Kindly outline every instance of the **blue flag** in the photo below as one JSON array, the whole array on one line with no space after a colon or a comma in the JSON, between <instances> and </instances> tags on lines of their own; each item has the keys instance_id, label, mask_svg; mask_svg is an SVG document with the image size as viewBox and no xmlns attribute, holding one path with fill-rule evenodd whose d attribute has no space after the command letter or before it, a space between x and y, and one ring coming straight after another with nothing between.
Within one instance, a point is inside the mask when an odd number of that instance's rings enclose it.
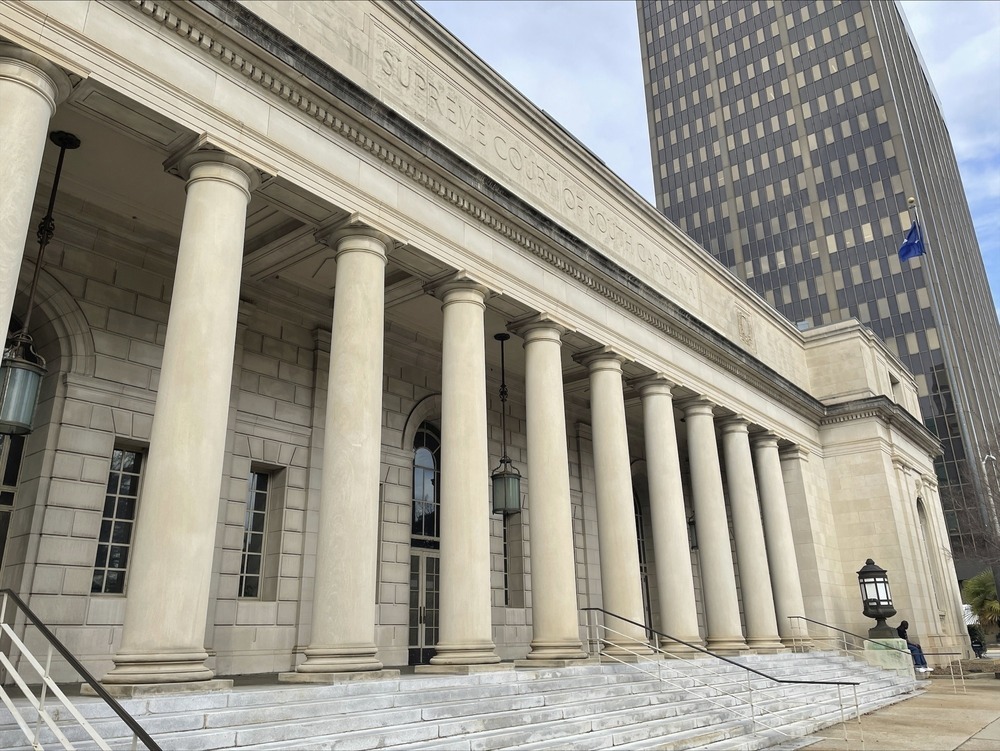
<instances>
[{"instance_id":1,"label":"blue flag","mask_svg":"<svg viewBox=\"0 0 1000 751\"><path fill-rule=\"evenodd\" d=\"M898 254L900 261L905 261L913 257L924 255L925 251L919 226L915 219L912 225L899 249Z\"/></svg>"}]
</instances>

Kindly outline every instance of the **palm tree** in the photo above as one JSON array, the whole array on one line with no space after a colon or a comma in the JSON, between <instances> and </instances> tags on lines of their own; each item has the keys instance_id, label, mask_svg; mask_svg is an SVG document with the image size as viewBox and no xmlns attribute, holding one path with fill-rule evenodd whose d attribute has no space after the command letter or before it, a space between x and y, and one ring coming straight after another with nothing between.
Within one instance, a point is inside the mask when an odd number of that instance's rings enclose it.
<instances>
[{"instance_id":1,"label":"palm tree","mask_svg":"<svg viewBox=\"0 0 1000 751\"><path fill-rule=\"evenodd\" d=\"M987 569L964 582L962 590L963 598L971 607L974 614L978 616L979 622L985 629L992 629L1000 627L1000 601L998 601L997 588L991 569Z\"/></svg>"}]
</instances>

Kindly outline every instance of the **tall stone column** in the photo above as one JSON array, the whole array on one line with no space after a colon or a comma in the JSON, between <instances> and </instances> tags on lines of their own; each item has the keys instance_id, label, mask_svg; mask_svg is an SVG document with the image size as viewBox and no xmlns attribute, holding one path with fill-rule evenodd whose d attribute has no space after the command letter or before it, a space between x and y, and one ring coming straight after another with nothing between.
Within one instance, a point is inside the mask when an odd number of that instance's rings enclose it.
<instances>
[{"instance_id":1,"label":"tall stone column","mask_svg":"<svg viewBox=\"0 0 1000 751\"><path fill-rule=\"evenodd\" d=\"M0 43L0 173L0 268L0 336L6 339L28 232L31 212L47 136L47 126L58 105L69 94L71 86L66 74L41 57L14 45Z\"/></svg>"},{"instance_id":2,"label":"tall stone column","mask_svg":"<svg viewBox=\"0 0 1000 751\"><path fill-rule=\"evenodd\" d=\"M725 653L736 652L746 648L741 625L729 531L716 437L712 403L706 399L698 398L683 403L686 420L695 524L700 556L702 585L708 634L707 645L710 650Z\"/></svg>"},{"instance_id":3,"label":"tall stone column","mask_svg":"<svg viewBox=\"0 0 1000 751\"><path fill-rule=\"evenodd\" d=\"M184 156L177 165L187 181L187 193L150 442L149 455L132 550L122 643L114 659L116 667L103 679L106 684L166 683L209 680L213 673L204 663L207 655L204 644L233 369L247 204L258 177L252 166L219 151L199 151Z\"/></svg>"},{"instance_id":4,"label":"tall stone column","mask_svg":"<svg viewBox=\"0 0 1000 751\"><path fill-rule=\"evenodd\" d=\"M530 485L532 539L531 558L533 632L529 659L579 659L585 657L580 638L570 492L566 423L560 350L563 329L551 321L543 320L521 326L518 331L524 338L526 365L526 394L528 473Z\"/></svg>"},{"instance_id":5,"label":"tall stone column","mask_svg":"<svg viewBox=\"0 0 1000 751\"><path fill-rule=\"evenodd\" d=\"M672 397L672 383L663 376L655 376L635 383L642 397L650 509L661 623L664 632L681 640L699 646L703 644L699 631L682 483ZM670 652L693 652L679 644L664 644Z\"/></svg>"},{"instance_id":6,"label":"tall stone column","mask_svg":"<svg viewBox=\"0 0 1000 751\"><path fill-rule=\"evenodd\" d=\"M758 651L774 651L783 648L778 635L759 500L757 494L750 447L747 420L735 416L720 423L733 527L740 578L747 646Z\"/></svg>"},{"instance_id":7,"label":"tall stone column","mask_svg":"<svg viewBox=\"0 0 1000 751\"><path fill-rule=\"evenodd\" d=\"M375 631L375 600L381 443L384 319L384 273L390 239L366 228L347 228L317 239L336 246L336 276L324 440L311 637L305 660L296 670L301 674L330 673L379 670L383 664L376 658ZM286 674L283 680L296 680Z\"/></svg>"},{"instance_id":8,"label":"tall stone column","mask_svg":"<svg viewBox=\"0 0 1000 751\"><path fill-rule=\"evenodd\" d=\"M779 635L784 645L790 647L801 642L808 634L805 622L797 620L790 621L788 616L804 616L805 612L798 567L779 454L777 437L770 433L760 433L753 437L752 444L758 480L763 517L763 525Z\"/></svg>"},{"instance_id":9,"label":"tall stone column","mask_svg":"<svg viewBox=\"0 0 1000 751\"><path fill-rule=\"evenodd\" d=\"M602 352L583 359L590 372L591 406L599 537L599 547L603 601L606 610L642 624L644 617L633 494L623 392L622 365L624 358L612 352ZM614 631L605 636L615 644L603 650L610 653L629 651L648 651L645 628L605 615L605 625Z\"/></svg>"},{"instance_id":10,"label":"tall stone column","mask_svg":"<svg viewBox=\"0 0 1000 751\"><path fill-rule=\"evenodd\" d=\"M443 301L442 392L441 421L440 628L436 655L430 660L433 665L450 666L499 663L492 637L490 566L490 513L484 322L486 288L468 279L461 279L437 289Z\"/></svg>"}]
</instances>

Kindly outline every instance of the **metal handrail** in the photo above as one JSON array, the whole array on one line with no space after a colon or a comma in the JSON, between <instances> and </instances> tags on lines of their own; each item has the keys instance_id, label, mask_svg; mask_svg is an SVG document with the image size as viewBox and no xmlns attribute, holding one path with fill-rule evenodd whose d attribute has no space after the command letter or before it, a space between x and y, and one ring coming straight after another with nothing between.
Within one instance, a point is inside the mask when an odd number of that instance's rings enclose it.
<instances>
[{"instance_id":1,"label":"metal handrail","mask_svg":"<svg viewBox=\"0 0 1000 751\"><path fill-rule=\"evenodd\" d=\"M843 635L852 637L863 642L870 642L878 645L880 650L888 650L900 652L912 658L910 651L901 649L877 640L862 636L835 626L814 620L804 616L788 616L789 620L795 619L804 621L838 632ZM924 656L963 656L963 652L931 652L923 651ZM962 692L967 693L964 674L964 669L961 659L957 660L959 668L959 680L962 686ZM955 683L955 675L953 663L948 661L949 673L952 680L954 693L959 692ZM846 645L846 639L842 639L845 645L844 652L849 651Z\"/></svg>"},{"instance_id":2,"label":"metal handrail","mask_svg":"<svg viewBox=\"0 0 1000 751\"><path fill-rule=\"evenodd\" d=\"M828 681L785 679L775 677L744 664L715 653L707 649L649 627L646 625L599 607L588 607L580 609L585 612L600 613L640 628L648 633L681 645L712 658L722 661L747 672L747 685L750 720L754 729L759 724L763 724L767 728L782 735L789 735L779 729L767 726L756 716L753 698L753 688L749 674L752 673L774 683L783 684L836 686L837 697L846 743L847 739L847 728L842 691L842 686L850 686L853 692L855 713L862 736L862 747L864 742L857 691L860 682L848 681ZM620 644L606 640L639 660L643 655ZM660 654L676 656L666 650L660 648L657 640L657 646L642 643ZM606 630L630 638L604 624L595 624ZM606 655L611 659L626 665L630 664L612 655ZM651 672L636 665L635 669L652 676ZM723 707L741 717L745 717L731 707ZM700 685L710 688L714 687L695 678ZM673 684L659 675L655 675L661 681ZM718 705L709 697L701 697L712 703ZM691 691L688 687L676 686L682 690ZM763 710L764 713L778 716L773 712ZM731 698L739 698L733 693L728 693Z\"/></svg>"},{"instance_id":3,"label":"metal handrail","mask_svg":"<svg viewBox=\"0 0 1000 751\"><path fill-rule=\"evenodd\" d=\"M128 727L137 739L141 741L149 751L162 751L159 746L142 727L122 706L92 675L15 592L4 588L0 593L5 600L12 600L42 635L59 653L99 698L101 698Z\"/></svg>"},{"instance_id":4,"label":"metal handrail","mask_svg":"<svg viewBox=\"0 0 1000 751\"><path fill-rule=\"evenodd\" d=\"M861 682L841 681L815 681L780 679L757 670L751 667L710 651L710 650L656 630L645 625L601 608L589 607L580 609L584 611L596 611L639 627L651 633L702 653L706 655L723 661L772 681L782 683L857 686Z\"/></svg>"}]
</instances>

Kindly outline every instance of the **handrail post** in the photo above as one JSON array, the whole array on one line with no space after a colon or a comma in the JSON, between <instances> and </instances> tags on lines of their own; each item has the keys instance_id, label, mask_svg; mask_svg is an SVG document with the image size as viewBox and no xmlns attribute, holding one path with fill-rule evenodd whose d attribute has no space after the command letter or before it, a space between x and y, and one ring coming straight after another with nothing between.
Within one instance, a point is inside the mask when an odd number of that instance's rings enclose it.
<instances>
[{"instance_id":1,"label":"handrail post","mask_svg":"<svg viewBox=\"0 0 1000 751\"><path fill-rule=\"evenodd\" d=\"M754 698L751 673L746 670L750 711L751 729L752 734L757 735L757 723L755 715L755 711Z\"/></svg>"},{"instance_id":2,"label":"handrail post","mask_svg":"<svg viewBox=\"0 0 1000 751\"><path fill-rule=\"evenodd\" d=\"M53 647L49 642L43 671L40 676L41 680L40 692L38 702L35 729L35 736L33 740L33 747L40 747L40 736L47 695L48 681L50 674L51 663Z\"/></svg>"},{"instance_id":3,"label":"handrail post","mask_svg":"<svg viewBox=\"0 0 1000 751\"><path fill-rule=\"evenodd\" d=\"M862 721L862 713L860 712L860 708L858 700L857 685L852 687L856 715L859 729L861 751L864 751L865 747L864 732Z\"/></svg>"}]
</instances>

